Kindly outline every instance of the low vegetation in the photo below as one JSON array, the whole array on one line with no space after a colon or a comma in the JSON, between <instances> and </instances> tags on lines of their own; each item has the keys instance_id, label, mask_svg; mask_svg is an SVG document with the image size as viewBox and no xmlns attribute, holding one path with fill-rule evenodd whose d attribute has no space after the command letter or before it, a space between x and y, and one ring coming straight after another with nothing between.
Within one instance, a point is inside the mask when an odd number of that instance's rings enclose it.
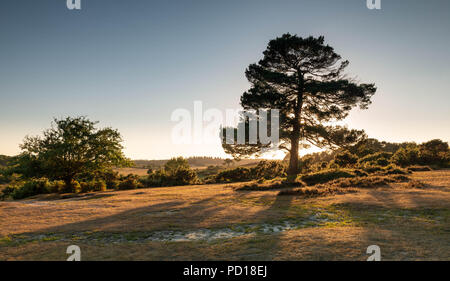
<instances>
[{"instance_id":1,"label":"low vegetation","mask_svg":"<svg viewBox=\"0 0 450 281\"><path fill-rule=\"evenodd\" d=\"M180 157L161 162L159 167L152 162L137 161L141 166L147 164L147 175L123 174L118 173L117 167L129 167L133 163L123 156L120 133L110 128L100 129L95 128L96 123L83 117L55 120L52 128L45 131L42 137L27 137L21 147L23 152L16 157L0 156L0 199L21 199L41 194L58 193L79 193L100 192L110 190L127 190L141 188L241 182L250 182L235 189L242 191L255 191L303 187L303 191L282 191L286 193L315 195L339 192L340 188L355 187L371 187L385 185L393 180L406 179L409 173L450 167L450 155L448 143L438 140L432 140L421 144L409 143L396 144L378 141L374 139L365 139L351 146L336 150L310 154L301 158L298 168L301 172L295 180L287 178L288 157L283 161L273 161L265 160L254 162L227 159L219 161L215 158L196 157L187 159ZM192 169L190 162L199 165L207 160L211 163L222 163L201 169ZM419 182L410 186L420 186ZM73 155L67 158L62 155ZM67 159L62 162L57 159ZM99 159L92 162L92 158Z\"/></svg>"}]
</instances>

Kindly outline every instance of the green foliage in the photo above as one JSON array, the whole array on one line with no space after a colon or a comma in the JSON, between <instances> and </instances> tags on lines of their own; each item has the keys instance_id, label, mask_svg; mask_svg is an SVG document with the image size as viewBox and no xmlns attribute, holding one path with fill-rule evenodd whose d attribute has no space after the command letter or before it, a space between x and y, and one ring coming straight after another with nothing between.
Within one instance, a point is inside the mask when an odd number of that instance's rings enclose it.
<instances>
[{"instance_id":1,"label":"green foliage","mask_svg":"<svg viewBox=\"0 0 450 281\"><path fill-rule=\"evenodd\" d=\"M79 182L75 180L72 180L69 184L65 183L63 189L58 192L62 193L79 193L81 190L81 186Z\"/></svg>"},{"instance_id":2,"label":"green foliage","mask_svg":"<svg viewBox=\"0 0 450 281\"><path fill-rule=\"evenodd\" d=\"M199 183L199 180L196 172L190 168L188 161L182 157L176 157L178 158L173 158L166 162L163 170L152 171L144 182L145 185L149 187L166 186L173 186L194 184Z\"/></svg>"},{"instance_id":3,"label":"green foliage","mask_svg":"<svg viewBox=\"0 0 450 281\"><path fill-rule=\"evenodd\" d=\"M358 161L358 157L355 155L347 151L346 151L339 153L335 156L334 161L335 163L341 167L351 167L355 165Z\"/></svg>"},{"instance_id":4,"label":"green foliage","mask_svg":"<svg viewBox=\"0 0 450 281\"><path fill-rule=\"evenodd\" d=\"M425 166L413 165L415 166L411 166L407 167L407 170L411 172L424 171L432 171L432 170L429 166Z\"/></svg>"},{"instance_id":5,"label":"green foliage","mask_svg":"<svg viewBox=\"0 0 450 281\"><path fill-rule=\"evenodd\" d=\"M420 163L425 165L429 165L446 166L450 161L450 152L448 143L438 139L436 139L424 143L420 145Z\"/></svg>"},{"instance_id":6,"label":"green foliage","mask_svg":"<svg viewBox=\"0 0 450 281\"><path fill-rule=\"evenodd\" d=\"M258 163L256 167L252 168L251 169L250 173L252 178L257 179L263 178L266 179L272 179L278 177L282 177L286 176L286 166L280 161L273 161L263 160Z\"/></svg>"},{"instance_id":7,"label":"green foliage","mask_svg":"<svg viewBox=\"0 0 450 281\"><path fill-rule=\"evenodd\" d=\"M96 178L104 181L108 189L117 189L120 181L120 177L118 172L110 169L97 173Z\"/></svg>"},{"instance_id":8,"label":"green foliage","mask_svg":"<svg viewBox=\"0 0 450 281\"><path fill-rule=\"evenodd\" d=\"M249 168L241 167L236 167L238 168L230 169L222 171L215 176L215 182L219 183L234 182L248 181L253 179L251 172Z\"/></svg>"},{"instance_id":9,"label":"green foliage","mask_svg":"<svg viewBox=\"0 0 450 281\"><path fill-rule=\"evenodd\" d=\"M199 183L199 181L197 175L195 171L191 169L187 169L183 168L185 169L178 169L175 173L175 174L170 175L169 178L168 182L172 185L186 185Z\"/></svg>"},{"instance_id":10,"label":"green foliage","mask_svg":"<svg viewBox=\"0 0 450 281\"><path fill-rule=\"evenodd\" d=\"M369 154L359 159L358 162L361 166L361 164L370 165L375 165L386 166L388 165L391 158L392 158L393 154L389 152L375 152L377 153Z\"/></svg>"},{"instance_id":11,"label":"green foliage","mask_svg":"<svg viewBox=\"0 0 450 281\"><path fill-rule=\"evenodd\" d=\"M417 164L419 163L420 155L420 151L417 145L411 145L409 146L404 148L400 148L392 157L392 162L398 165L403 166L407 166Z\"/></svg>"},{"instance_id":12,"label":"green foliage","mask_svg":"<svg viewBox=\"0 0 450 281\"><path fill-rule=\"evenodd\" d=\"M151 174L149 174L144 184L149 187L168 186L176 186L194 184L200 183L196 172L189 168L184 167L180 167L174 170L169 173L164 170L160 170L156 171Z\"/></svg>"},{"instance_id":13,"label":"green foliage","mask_svg":"<svg viewBox=\"0 0 450 281\"><path fill-rule=\"evenodd\" d=\"M91 180L93 181L85 182L81 182L80 184L81 188L81 192L85 193L88 192L105 191L107 190L107 186L105 181L101 180Z\"/></svg>"},{"instance_id":14,"label":"green foliage","mask_svg":"<svg viewBox=\"0 0 450 281\"><path fill-rule=\"evenodd\" d=\"M373 138L367 138L348 148L350 152L356 155L361 158L370 154L374 154L380 152L387 152L392 154L396 152L399 148L408 146L412 143L392 143L383 141L379 141Z\"/></svg>"},{"instance_id":15,"label":"green foliage","mask_svg":"<svg viewBox=\"0 0 450 281\"><path fill-rule=\"evenodd\" d=\"M60 181L50 181L44 177L39 179L33 179L25 182L21 182L9 185L8 187L3 190L3 198L10 197L15 200L37 195L42 194L46 194L54 192L62 191L66 188L64 183Z\"/></svg>"},{"instance_id":16,"label":"green foliage","mask_svg":"<svg viewBox=\"0 0 450 281\"><path fill-rule=\"evenodd\" d=\"M275 108L279 110L280 136L280 142L276 148L290 151L288 174L295 179L295 175L299 172L298 150L312 144L321 147L345 147L358 142L366 137L363 131L351 130L344 127L324 125L334 121L343 120L352 108L358 106L362 109L367 108L373 95L376 91L374 84L357 84L345 78L344 71L350 62L341 59L340 55L335 52L333 48L324 43L324 36L304 38L284 33L281 37L271 40L263 53L264 57L257 63L249 65L245 74L251 85L250 89L241 95L241 105L244 109ZM258 139L256 144L252 144L246 139L244 144L223 142L224 151L236 158L260 153L262 148L267 148L268 144L262 144ZM242 118L242 124L247 128L247 118ZM258 110L256 118L265 118Z\"/></svg>"},{"instance_id":17,"label":"green foliage","mask_svg":"<svg viewBox=\"0 0 450 281\"><path fill-rule=\"evenodd\" d=\"M1 172L3 171L0 171L0 184L8 183L9 181L8 177Z\"/></svg>"},{"instance_id":18,"label":"green foliage","mask_svg":"<svg viewBox=\"0 0 450 281\"><path fill-rule=\"evenodd\" d=\"M42 137L26 137L21 147L23 153L15 160L14 167L15 172L22 174L25 178L38 177L45 177L56 180L65 180L67 187L79 176L85 174L94 174L105 170L115 166L128 165L129 161L124 156L122 152L121 137L118 131L110 128L98 129L95 126L98 122L93 122L84 117L80 117L74 118L68 117L64 119L55 119L52 128L45 130ZM73 190L77 190L74 186Z\"/></svg>"},{"instance_id":19,"label":"green foliage","mask_svg":"<svg viewBox=\"0 0 450 281\"><path fill-rule=\"evenodd\" d=\"M326 170L314 173L299 176L299 180L300 180L308 185L312 185L329 182L329 181L341 178L347 178L356 177L355 173L350 170L340 169L334 169L330 170Z\"/></svg>"},{"instance_id":20,"label":"green foliage","mask_svg":"<svg viewBox=\"0 0 450 281\"><path fill-rule=\"evenodd\" d=\"M239 167L232 169L228 169L220 172L210 181L215 183L238 182L265 179L273 179L279 177L286 177L286 168L285 164L281 161L274 161L262 160L255 167L249 168L243 167Z\"/></svg>"},{"instance_id":21,"label":"green foliage","mask_svg":"<svg viewBox=\"0 0 450 281\"><path fill-rule=\"evenodd\" d=\"M443 140L436 139L420 144L421 145L411 144L406 147L401 148L394 154L392 158L392 162L403 167L407 166L416 165L431 165L439 167L447 167L450 162L450 152L448 143L441 141Z\"/></svg>"},{"instance_id":22,"label":"green foliage","mask_svg":"<svg viewBox=\"0 0 450 281\"><path fill-rule=\"evenodd\" d=\"M188 164L187 160L182 157L176 157L178 158L173 158L168 161L164 166L164 169L165 171L169 176L174 175L176 174L178 170L188 170L190 169L190 165Z\"/></svg>"},{"instance_id":23,"label":"green foliage","mask_svg":"<svg viewBox=\"0 0 450 281\"><path fill-rule=\"evenodd\" d=\"M131 174L121 179L121 181L118 185L118 189L121 190L127 190L141 188L143 187L142 183L139 181L139 177Z\"/></svg>"}]
</instances>

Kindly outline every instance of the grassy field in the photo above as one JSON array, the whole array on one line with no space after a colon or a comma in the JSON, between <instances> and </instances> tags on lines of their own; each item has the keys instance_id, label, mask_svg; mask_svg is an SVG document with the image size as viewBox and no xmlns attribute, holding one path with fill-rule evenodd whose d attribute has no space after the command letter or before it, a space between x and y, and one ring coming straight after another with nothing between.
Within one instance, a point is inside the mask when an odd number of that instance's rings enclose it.
<instances>
[{"instance_id":1,"label":"grassy field","mask_svg":"<svg viewBox=\"0 0 450 281\"><path fill-rule=\"evenodd\" d=\"M406 184L398 183L383 187L370 189L360 189L355 193L313 198L304 198L296 196L277 196L279 190L265 191L234 191L240 184L191 186L102 192L89 194L73 198L55 199L48 195L20 201L0 202L0 260L66 260L66 247L74 244L80 246L83 260L367 260L366 248L370 245L380 245L382 260L450 260L450 170L414 173L412 177L427 184L425 188L406 188Z\"/></svg>"}]
</instances>

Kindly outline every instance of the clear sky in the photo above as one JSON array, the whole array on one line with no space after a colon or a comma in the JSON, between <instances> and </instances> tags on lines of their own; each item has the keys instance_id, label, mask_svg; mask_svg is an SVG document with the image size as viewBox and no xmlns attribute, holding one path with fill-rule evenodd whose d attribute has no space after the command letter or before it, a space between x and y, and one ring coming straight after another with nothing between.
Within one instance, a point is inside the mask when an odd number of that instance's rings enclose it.
<instances>
[{"instance_id":1,"label":"clear sky","mask_svg":"<svg viewBox=\"0 0 450 281\"><path fill-rule=\"evenodd\" d=\"M193 109L193 101L203 101L203 108L238 108L240 96L249 86L244 75L245 68L260 59L268 41L287 32L301 36L324 35L326 42L351 63L347 72L362 82L373 82L379 88L368 111L354 111L346 121L349 127L365 129L369 136L388 141L425 141L436 137L450 142L450 71L450 0L381 0L382 10L368 10L365 0L304 0L289 1L275 0L208 0L153 1L123 0L81 0L83 8L79 11L67 10L65 0L1 0L0 5L0 154L14 155L20 151L18 146L26 134L35 135L48 127L53 117L85 115L105 126L117 128L123 134L126 155L134 159L159 159L182 155L224 156L219 145L174 145L171 141L171 131L175 123L170 120L171 114L177 108Z\"/></svg>"}]
</instances>

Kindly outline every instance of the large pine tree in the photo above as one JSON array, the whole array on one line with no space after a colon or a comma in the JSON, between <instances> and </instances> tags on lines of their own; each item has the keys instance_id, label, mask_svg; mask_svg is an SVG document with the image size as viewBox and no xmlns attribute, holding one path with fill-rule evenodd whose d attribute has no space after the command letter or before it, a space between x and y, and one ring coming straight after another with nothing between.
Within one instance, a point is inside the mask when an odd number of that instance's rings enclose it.
<instances>
[{"instance_id":1,"label":"large pine tree","mask_svg":"<svg viewBox=\"0 0 450 281\"><path fill-rule=\"evenodd\" d=\"M350 62L342 60L332 47L324 44L324 37L315 37L302 38L295 35L285 34L280 37L270 41L265 51L263 59L256 64L251 64L246 71L246 76L252 87L241 96L241 106L245 109L278 109L280 124L280 140L278 148L287 150L291 156L288 171L288 176L291 180L298 174L299 160L299 150L310 145L321 147L331 146L332 147L348 145L356 142L365 136L364 132L331 125L331 122L344 119L352 108L356 106L365 109L371 103L370 99L376 91L375 84L359 84L345 76L343 72ZM265 145L257 144L229 144L223 143L226 152L232 154L236 157L249 156L256 153Z\"/></svg>"}]
</instances>

